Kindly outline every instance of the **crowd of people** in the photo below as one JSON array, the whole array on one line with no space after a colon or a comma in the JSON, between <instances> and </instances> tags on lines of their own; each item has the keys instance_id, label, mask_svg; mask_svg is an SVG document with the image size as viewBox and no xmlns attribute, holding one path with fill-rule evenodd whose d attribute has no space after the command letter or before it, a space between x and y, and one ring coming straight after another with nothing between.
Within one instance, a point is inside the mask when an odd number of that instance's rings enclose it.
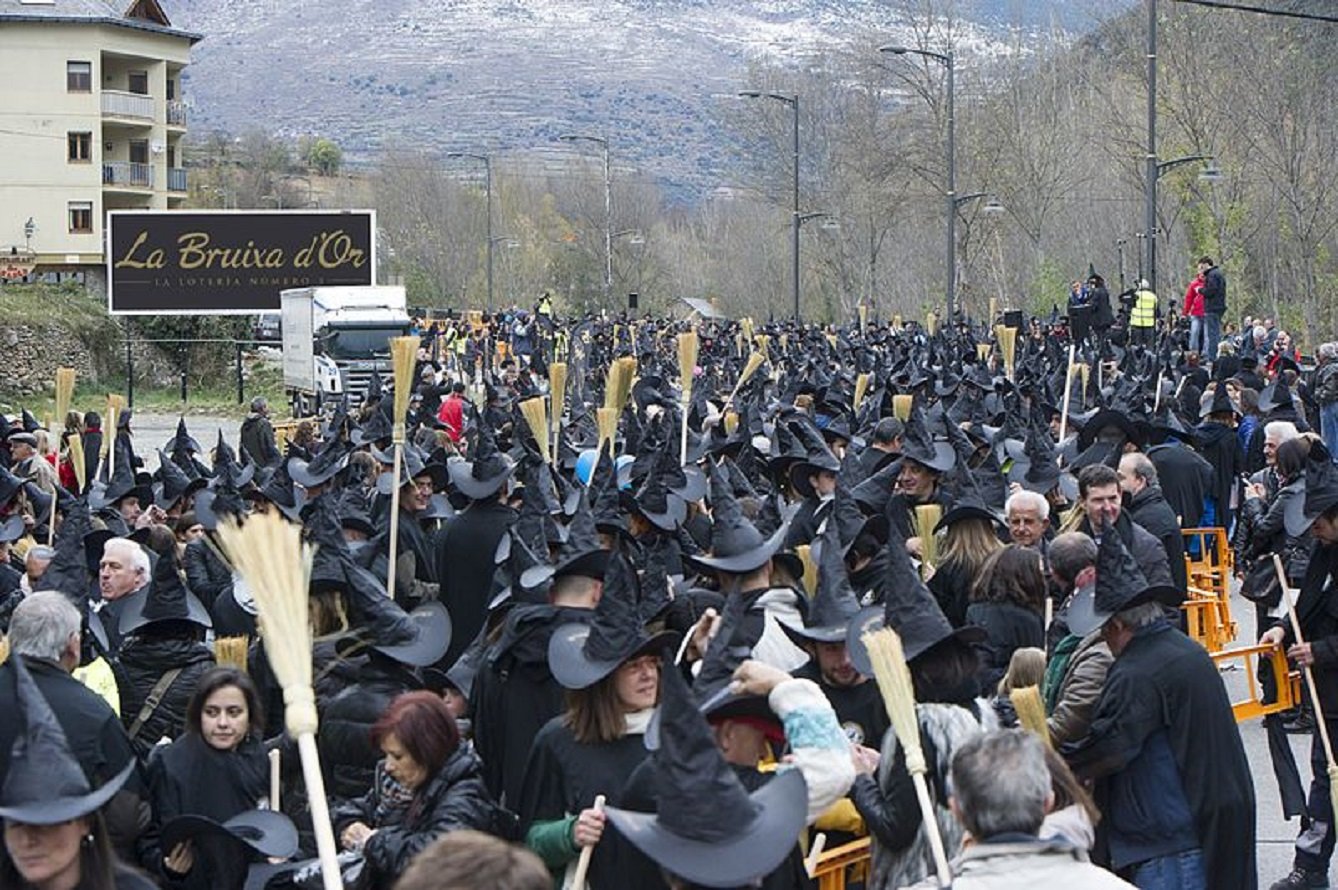
<instances>
[{"instance_id":1,"label":"crowd of people","mask_svg":"<svg viewBox=\"0 0 1338 890\"><path fill-rule=\"evenodd\" d=\"M1255 781L1226 691L1206 650L1183 632L1188 527L1229 531L1242 593L1254 603L1256 634L1314 672L1319 699L1271 720L1275 732L1315 733L1312 785L1279 768L1284 807L1302 820L1293 869L1273 890L1325 887L1335 837L1321 729L1338 733L1338 617L1330 592L1338 564L1338 345L1324 344L1312 369L1267 320L1137 330L1132 312L1075 330L1065 316L1004 327L863 319L835 326L591 316L554 322L551 308L433 328L410 378L407 416L395 417L391 380L277 434L268 404L257 398L236 442L199 443L183 421L167 443L143 442L129 410L75 412L49 430L29 411L0 420L0 625L9 657L0 669L1 886L27 889L319 887L312 809L256 599L220 544L219 528L266 512L298 525L316 547L308 597L320 762L345 887L371 888L710 887L812 888L810 846L872 838L867 873L850 876L871 890L941 885L934 849L941 838L957 887L1256 888ZM926 799L876 678L868 633L895 629L909 670L926 769ZM1294 638L1273 556L1295 589L1303 640ZM1015 702L1032 686L1044 712L1038 726Z\"/></svg>"}]
</instances>

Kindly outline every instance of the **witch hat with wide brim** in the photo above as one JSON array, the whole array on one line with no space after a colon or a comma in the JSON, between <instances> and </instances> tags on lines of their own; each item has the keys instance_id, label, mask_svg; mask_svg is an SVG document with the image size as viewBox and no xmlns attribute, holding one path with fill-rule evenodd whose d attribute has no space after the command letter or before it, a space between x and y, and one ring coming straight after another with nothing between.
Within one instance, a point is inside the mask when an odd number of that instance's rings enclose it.
<instances>
[{"instance_id":1,"label":"witch hat with wide brim","mask_svg":"<svg viewBox=\"0 0 1338 890\"><path fill-rule=\"evenodd\" d=\"M849 622L846 638L849 656L853 665L865 676L873 676L872 660L862 638L865 634L891 626L901 636L905 658L909 662L945 641L953 640L968 645L985 641L987 634L982 628L970 626L954 629L913 565L905 547L905 540L894 524L890 531L887 552L884 605L866 608Z\"/></svg>"},{"instance_id":2,"label":"witch hat with wide brim","mask_svg":"<svg viewBox=\"0 0 1338 890\"><path fill-rule=\"evenodd\" d=\"M1073 598L1068 609L1066 620L1071 633L1083 637L1103 626L1112 616L1127 609L1150 602L1158 602L1167 606L1178 606L1184 595L1173 586L1161 584L1149 584L1139 565L1126 546L1115 526L1106 523L1099 532L1100 536L1097 555L1095 584L1078 592Z\"/></svg>"},{"instance_id":3,"label":"witch hat with wide brim","mask_svg":"<svg viewBox=\"0 0 1338 890\"><path fill-rule=\"evenodd\" d=\"M944 473L952 469L956 461L956 455L950 444L935 440L929 430L923 409L917 399L912 405L912 409L904 427L901 455L903 459L909 459L937 473Z\"/></svg>"},{"instance_id":4,"label":"witch hat with wide brim","mask_svg":"<svg viewBox=\"0 0 1338 890\"><path fill-rule=\"evenodd\" d=\"M769 538L765 538L755 525L745 517L738 502L734 497L728 481L719 467L708 463L712 517L710 554L693 556L690 560L709 571L743 574L754 571L764 565L782 546L789 524L783 522Z\"/></svg>"},{"instance_id":5,"label":"witch hat with wide brim","mask_svg":"<svg viewBox=\"0 0 1338 890\"><path fill-rule=\"evenodd\" d=\"M802 649L806 643L834 643L846 640L849 623L860 611L860 606L849 580L837 523L828 518L821 533L813 543L814 557L818 564L818 588L800 625L780 620L781 628L794 643Z\"/></svg>"},{"instance_id":6,"label":"witch hat with wide brim","mask_svg":"<svg viewBox=\"0 0 1338 890\"><path fill-rule=\"evenodd\" d=\"M640 619L638 604L640 597L636 573L623 555L615 554L609 558L602 594L591 622L574 622L559 627L550 638L548 649L548 663L555 680L566 689L585 689L611 675L622 663L640 655L654 653L674 645L680 636L676 632L647 633Z\"/></svg>"},{"instance_id":7,"label":"witch hat with wide brim","mask_svg":"<svg viewBox=\"0 0 1338 890\"><path fill-rule=\"evenodd\" d=\"M1309 451L1305 468L1304 498L1289 498L1284 513L1285 530L1290 537L1298 537L1308 532L1316 519L1338 505L1338 470L1329 451L1322 442L1313 442Z\"/></svg>"},{"instance_id":8,"label":"witch hat with wide brim","mask_svg":"<svg viewBox=\"0 0 1338 890\"><path fill-rule=\"evenodd\" d=\"M750 796L718 748L712 730L695 702L677 666L668 661L661 669L661 709L660 746L651 760L659 803L657 813L640 813L615 807L606 809L609 820L627 840L668 872L694 885L717 888L748 886L775 870L790 854L807 820L807 786L798 769L781 770Z\"/></svg>"},{"instance_id":9,"label":"witch hat with wide brim","mask_svg":"<svg viewBox=\"0 0 1338 890\"><path fill-rule=\"evenodd\" d=\"M204 629L212 628L212 620L207 609L184 585L175 551L160 557L155 566L151 584L127 597L119 617L118 626L120 635L125 636L159 622L180 621L193 623Z\"/></svg>"},{"instance_id":10,"label":"witch hat with wide brim","mask_svg":"<svg viewBox=\"0 0 1338 890\"><path fill-rule=\"evenodd\" d=\"M209 835L234 839L262 856L272 859L287 859L296 854L299 847L299 837L295 825L287 815L268 810L247 810L221 823L206 816L191 814L174 817L163 824L161 830L161 850L172 850L181 843L203 835Z\"/></svg>"},{"instance_id":11,"label":"witch hat with wide brim","mask_svg":"<svg viewBox=\"0 0 1338 890\"><path fill-rule=\"evenodd\" d=\"M240 490L251 482L256 472L256 464L250 462L244 466L238 463L237 455L224 438L220 429L214 455L214 476L209 485L213 488L226 485Z\"/></svg>"},{"instance_id":12,"label":"witch hat with wide brim","mask_svg":"<svg viewBox=\"0 0 1338 890\"><path fill-rule=\"evenodd\" d=\"M793 421L789 424L792 432L805 448L806 454L804 459L791 464L788 469L788 476L792 489L802 497L806 498L817 497L817 493L812 486L811 477L824 472L836 473L840 471L840 463L819 432L807 422L797 422Z\"/></svg>"},{"instance_id":13,"label":"witch hat with wide brim","mask_svg":"<svg viewBox=\"0 0 1338 890\"><path fill-rule=\"evenodd\" d=\"M305 488L317 487L330 481L347 466L350 452L347 444L337 435L326 440L319 451L308 462L296 457L290 457L286 462L289 474L294 481Z\"/></svg>"},{"instance_id":14,"label":"witch hat with wide brim","mask_svg":"<svg viewBox=\"0 0 1338 890\"><path fill-rule=\"evenodd\" d=\"M536 588L553 578L576 575L597 579L603 578L609 563L610 551L604 548L596 525L592 509L579 509L567 529L567 536L552 565L545 564L535 565L523 571L519 579L521 587L531 589ZM583 488L580 494L583 505L588 505L588 494Z\"/></svg>"},{"instance_id":15,"label":"witch hat with wide brim","mask_svg":"<svg viewBox=\"0 0 1338 890\"><path fill-rule=\"evenodd\" d=\"M162 447L160 451L172 454L180 452L193 453L202 453L203 449L198 441L188 433L184 416L179 418L179 422L175 434Z\"/></svg>"},{"instance_id":16,"label":"witch hat with wide brim","mask_svg":"<svg viewBox=\"0 0 1338 890\"><path fill-rule=\"evenodd\" d=\"M657 459L642 485L628 501L628 507L660 531L673 532L686 518L687 511L685 501L669 490L669 476L675 470L681 471L672 444L666 441L659 451Z\"/></svg>"},{"instance_id":17,"label":"witch hat with wide brim","mask_svg":"<svg viewBox=\"0 0 1338 890\"><path fill-rule=\"evenodd\" d=\"M449 613L442 603L435 601L425 603L407 613L392 600L382 596L378 599L369 599L363 602L363 612L372 606L374 613L366 624L336 642L336 652L342 657L347 657L362 649L371 649L399 663L416 667L425 667L440 661L449 648L453 634L453 628Z\"/></svg>"},{"instance_id":18,"label":"witch hat with wide brim","mask_svg":"<svg viewBox=\"0 0 1338 890\"><path fill-rule=\"evenodd\" d=\"M114 506L127 497L135 497L144 508L154 501L152 488L147 485L141 485L136 481L133 463L134 458L128 438L118 436L112 447L116 449L116 458L111 477L105 482L95 482L90 490L89 497L90 505L95 511Z\"/></svg>"},{"instance_id":19,"label":"witch hat with wide brim","mask_svg":"<svg viewBox=\"0 0 1338 890\"><path fill-rule=\"evenodd\" d=\"M1260 391L1258 399L1258 408L1261 415L1265 415L1279 408L1295 408L1295 403L1292 391L1283 377L1280 376Z\"/></svg>"},{"instance_id":20,"label":"witch hat with wide brim","mask_svg":"<svg viewBox=\"0 0 1338 890\"><path fill-rule=\"evenodd\" d=\"M38 826L54 826L95 813L120 790L135 768L136 762L133 757L116 775L97 789L92 788L48 702L32 678L22 656L12 656L10 661L16 687L17 717L23 726L16 735L3 785L0 789L0 817L7 822Z\"/></svg>"},{"instance_id":21,"label":"witch hat with wide brim","mask_svg":"<svg viewBox=\"0 0 1338 890\"><path fill-rule=\"evenodd\" d=\"M208 481L202 477L191 478L179 465L171 459L165 451L159 450L159 481L153 486L153 502L165 511L169 511L184 498L206 487Z\"/></svg>"},{"instance_id":22,"label":"witch hat with wide brim","mask_svg":"<svg viewBox=\"0 0 1338 890\"><path fill-rule=\"evenodd\" d=\"M450 480L461 493L472 500L482 500L495 496L517 468L514 460L499 451L490 425L483 423L478 428L477 442L472 455L472 460L457 459L450 462L448 468Z\"/></svg>"}]
</instances>

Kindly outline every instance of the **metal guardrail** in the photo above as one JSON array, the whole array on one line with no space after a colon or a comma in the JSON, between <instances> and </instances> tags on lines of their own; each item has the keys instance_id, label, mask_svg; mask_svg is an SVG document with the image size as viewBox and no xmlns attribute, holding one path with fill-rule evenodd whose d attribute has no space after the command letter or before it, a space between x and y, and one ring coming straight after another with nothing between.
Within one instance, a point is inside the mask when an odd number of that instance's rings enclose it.
<instances>
[{"instance_id":1,"label":"metal guardrail","mask_svg":"<svg viewBox=\"0 0 1338 890\"><path fill-rule=\"evenodd\" d=\"M103 164L103 185L142 188L152 188L154 183L154 171L152 165L132 162L108 162Z\"/></svg>"},{"instance_id":2,"label":"metal guardrail","mask_svg":"<svg viewBox=\"0 0 1338 890\"><path fill-rule=\"evenodd\" d=\"M134 337L124 337L123 342L126 366L126 407L134 407L134 344L179 346L183 344L227 344L233 347L235 351L236 400L239 405L245 402L245 381L243 363L243 354L246 347L272 346L274 344L256 340L238 340L219 338L173 339L153 339ZM181 398L184 403L188 397L188 374L182 373L180 377Z\"/></svg>"},{"instance_id":3,"label":"metal guardrail","mask_svg":"<svg viewBox=\"0 0 1338 890\"><path fill-rule=\"evenodd\" d=\"M116 90L103 90L101 94L101 109L104 116L142 119L152 121L155 115L155 102L152 96Z\"/></svg>"},{"instance_id":4,"label":"metal guardrail","mask_svg":"<svg viewBox=\"0 0 1338 890\"><path fill-rule=\"evenodd\" d=\"M184 192L188 191L188 177L186 168L168 168L167 177L167 190L177 192Z\"/></svg>"},{"instance_id":5,"label":"metal guardrail","mask_svg":"<svg viewBox=\"0 0 1338 890\"><path fill-rule=\"evenodd\" d=\"M166 111L166 123L170 126L186 127L187 123L187 111L185 103L180 100L172 100L167 102Z\"/></svg>"}]
</instances>

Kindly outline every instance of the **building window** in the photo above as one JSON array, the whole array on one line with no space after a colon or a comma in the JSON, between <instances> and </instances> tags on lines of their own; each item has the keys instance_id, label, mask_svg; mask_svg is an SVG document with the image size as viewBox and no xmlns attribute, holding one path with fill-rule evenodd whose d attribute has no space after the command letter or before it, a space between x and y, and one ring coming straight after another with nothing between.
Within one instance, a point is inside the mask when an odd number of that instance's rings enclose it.
<instances>
[{"instance_id":1,"label":"building window","mask_svg":"<svg viewBox=\"0 0 1338 890\"><path fill-rule=\"evenodd\" d=\"M173 102L176 98L176 82L169 77L166 82L166 99Z\"/></svg>"},{"instance_id":2,"label":"building window","mask_svg":"<svg viewBox=\"0 0 1338 890\"><path fill-rule=\"evenodd\" d=\"M72 163L86 163L92 161L92 132L69 132L68 137L68 161Z\"/></svg>"},{"instance_id":3,"label":"building window","mask_svg":"<svg viewBox=\"0 0 1338 890\"><path fill-rule=\"evenodd\" d=\"M92 63L85 61L67 61L67 92L92 92Z\"/></svg>"},{"instance_id":4,"label":"building window","mask_svg":"<svg viewBox=\"0 0 1338 890\"><path fill-rule=\"evenodd\" d=\"M129 71L127 74L128 86L128 92L139 95L149 95L148 80L148 73L145 71Z\"/></svg>"},{"instance_id":5,"label":"building window","mask_svg":"<svg viewBox=\"0 0 1338 890\"><path fill-rule=\"evenodd\" d=\"M93 229L93 202L70 202L68 206L69 224L69 230L71 234L80 233L91 233Z\"/></svg>"},{"instance_id":6,"label":"building window","mask_svg":"<svg viewBox=\"0 0 1338 890\"><path fill-rule=\"evenodd\" d=\"M129 141L128 148L128 158L131 163L140 164L149 164L149 142L141 140Z\"/></svg>"}]
</instances>

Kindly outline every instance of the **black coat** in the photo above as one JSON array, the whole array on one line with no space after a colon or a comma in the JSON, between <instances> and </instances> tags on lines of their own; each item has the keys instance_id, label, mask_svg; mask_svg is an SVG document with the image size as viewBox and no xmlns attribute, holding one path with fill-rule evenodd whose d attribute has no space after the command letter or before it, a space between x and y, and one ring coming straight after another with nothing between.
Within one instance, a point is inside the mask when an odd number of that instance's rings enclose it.
<instances>
[{"instance_id":1,"label":"black coat","mask_svg":"<svg viewBox=\"0 0 1338 890\"><path fill-rule=\"evenodd\" d=\"M1205 314L1223 315L1226 311L1226 282L1224 274L1219 267L1213 266L1204 273L1204 281L1202 289Z\"/></svg>"},{"instance_id":2,"label":"black coat","mask_svg":"<svg viewBox=\"0 0 1338 890\"><path fill-rule=\"evenodd\" d=\"M981 688L986 695L992 695L1007 670L1014 651L1023 647L1045 648L1045 632L1043 618L1039 613L1015 604L1002 602L973 602L966 608L965 623L983 628L988 635L986 641L977 645L980 662L978 677Z\"/></svg>"},{"instance_id":3,"label":"black coat","mask_svg":"<svg viewBox=\"0 0 1338 890\"><path fill-rule=\"evenodd\" d=\"M242 423L239 436L239 443L252 460L262 466L271 466L279 462L282 458L278 450L272 423L264 415L250 414Z\"/></svg>"},{"instance_id":4,"label":"black coat","mask_svg":"<svg viewBox=\"0 0 1338 890\"><path fill-rule=\"evenodd\" d=\"M436 551L436 577L441 579L441 600L450 612L453 628L451 645L442 661L448 664L453 663L477 635L485 623L488 604L495 592L494 580L496 572L494 557L499 540L517 517L516 510L495 501L475 502L447 523L438 539Z\"/></svg>"},{"instance_id":5,"label":"black coat","mask_svg":"<svg viewBox=\"0 0 1338 890\"><path fill-rule=\"evenodd\" d=\"M949 622L955 628L960 627L967 623L967 609L971 585L977 574L962 562L955 560L938 565L927 585Z\"/></svg>"},{"instance_id":6,"label":"black coat","mask_svg":"<svg viewBox=\"0 0 1338 890\"><path fill-rule=\"evenodd\" d=\"M497 640L487 648L471 692L470 711L476 748L484 763L484 779L493 796L515 808L533 740L543 726L564 709L564 693L549 671L547 653L550 637L559 626L575 621L589 621L594 610L555 607L547 604L521 604L510 609Z\"/></svg>"},{"instance_id":7,"label":"black coat","mask_svg":"<svg viewBox=\"0 0 1338 890\"><path fill-rule=\"evenodd\" d=\"M1194 431L1200 451L1215 471L1207 493L1213 498L1217 506L1217 520L1219 525L1224 524L1224 516L1230 506L1231 496L1240 476L1245 470L1244 456L1235 430L1218 422L1209 421L1202 424Z\"/></svg>"},{"instance_id":8,"label":"black coat","mask_svg":"<svg viewBox=\"0 0 1338 890\"><path fill-rule=\"evenodd\" d=\"M1160 540L1130 518L1128 511L1122 510L1116 522L1115 527L1149 584L1172 586L1174 581L1163 544ZM1089 520L1084 517L1077 530L1095 538Z\"/></svg>"},{"instance_id":9,"label":"black coat","mask_svg":"<svg viewBox=\"0 0 1338 890\"><path fill-rule=\"evenodd\" d=\"M1098 330L1106 330L1114 324L1115 318L1110 299L1109 290L1103 286L1093 289L1089 294L1089 304L1092 308L1091 325Z\"/></svg>"},{"instance_id":10,"label":"black coat","mask_svg":"<svg viewBox=\"0 0 1338 890\"><path fill-rule=\"evenodd\" d=\"M1314 541L1309 552L1309 560L1296 605L1302 632L1311 646L1315 661L1312 670L1316 683L1320 705L1326 716L1338 714L1338 546L1330 545L1326 546ZM1276 623L1286 631L1286 644L1290 645L1295 642L1288 619L1284 618Z\"/></svg>"},{"instance_id":11,"label":"black coat","mask_svg":"<svg viewBox=\"0 0 1338 890\"><path fill-rule=\"evenodd\" d=\"M269 763L264 748L254 735L230 751L215 750L197 733L188 733L169 745L155 748L148 761L147 772L156 828L181 815L199 815L221 822L255 808L267 795L269 787ZM231 839L211 836L197 839L196 865L185 876L177 877L160 868L168 887L210 889L242 888L251 856L245 846ZM170 850L157 849L156 863L160 863Z\"/></svg>"},{"instance_id":12,"label":"black coat","mask_svg":"<svg viewBox=\"0 0 1338 890\"><path fill-rule=\"evenodd\" d=\"M1248 571L1252 563L1262 558L1271 562L1271 555L1281 555L1290 584L1299 584L1306 575L1312 540L1307 532L1293 537L1286 532L1285 517L1290 501L1305 498L1304 479L1298 479L1281 487L1270 502L1260 498L1247 498L1241 508L1236 533L1233 537L1237 547L1239 566L1244 571Z\"/></svg>"},{"instance_id":13,"label":"black coat","mask_svg":"<svg viewBox=\"0 0 1338 890\"><path fill-rule=\"evenodd\" d=\"M1147 455L1158 471L1159 483L1166 501L1175 515L1181 517L1181 525L1185 528L1199 527L1202 519L1204 500L1213 484L1214 476L1213 466L1200 455L1188 446L1177 442L1169 442L1149 449Z\"/></svg>"},{"instance_id":14,"label":"black coat","mask_svg":"<svg viewBox=\"0 0 1338 890\"><path fill-rule=\"evenodd\" d=\"M225 593L231 594L233 585L232 572L213 550L211 544L203 539L190 542L184 549L183 562L188 589L213 613L217 599Z\"/></svg>"},{"instance_id":15,"label":"black coat","mask_svg":"<svg viewBox=\"0 0 1338 890\"><path fill-rule=\"evenodd\" d=\"M390 825L378 825L375 815L381 804L379 782L375 781L361 798L338 805L330 815L337 838L348 825L360 821L377 831L364 846L363 854L372 872L372 888L389 888L407 868L414 857L442 835L459 830L473 830L494 833L505 820L483 783L481 762L471 748L462 745L415 794L408 806Z\"/></svg>"},{"instance_id":16,"label":"black coat","mask_svg":"<svg viewBox=\"0 0 1338 890\"><path fill-rule=\"evenodd\" d=\"M1147 531L1159 540L1166 555L1171 576L1178 590L1185 591L1187 587L1187 570L1184 558L1184 543L1180 524L1175 513L1168 504L1160 487L1149 485L1130 499L1127 511L1134 523Z\"/></svg>"},{"instance_id":17,"label":"black coat","mask_svg":"<svg viewBox=\"0 0 1338 890\"><path fill-rule=\"evenodd\" d=\"M158 704L144 721L131 740L142 759L162 738L175 739L183 732L187 705L201 676L216 665L212 649L200 642L185 638L155 635L151 626L126 638L119 653L120 716L129 733L156 684L170 669L182 669L161 696Z\"/></svg>"},{"instance_id":18,"label":"black coat","mask_svg":"<svg viewBox=\"0 0 1338 890\"><path fill-rule=\"evenodd\" d=\"M1078 777L1097 780L1098 804L1110 777L1126 768L1154 734L1166 732L1205 859L1206 887L1256 888L1255 797L1249 766L1228 697L1215 665L1201 646L1164 622L1140 630L1111 666L1087 738L1065 754Z\"/></svg>"},{"instance_id":19,"label":"black coat","mask_svg":"<svg viewBox=\"0 0 1338 890\"><path fill-rule=\"evenodd\" d=\"M397 695L418 687L405 670L378 657L372 657L360 673L358 681L337 693L326 705L322 713L318 734L318 745L329 796L340 798L353 798L364 794L372 784L376 766L383 756L371 743L371 729Z\"/></svg>"},{"instance_id":20,"label":"black coat","mask_svg":"<svg viewBox=\"0 0 1338 890\"><path fill-rule=\"evenodd\" d=\"M84 432L81 437L85 460L85 485L84 489L86 492L95 480L103 441L103 434L100 429L94 428Z\"/></svg>"}]
</instances>

